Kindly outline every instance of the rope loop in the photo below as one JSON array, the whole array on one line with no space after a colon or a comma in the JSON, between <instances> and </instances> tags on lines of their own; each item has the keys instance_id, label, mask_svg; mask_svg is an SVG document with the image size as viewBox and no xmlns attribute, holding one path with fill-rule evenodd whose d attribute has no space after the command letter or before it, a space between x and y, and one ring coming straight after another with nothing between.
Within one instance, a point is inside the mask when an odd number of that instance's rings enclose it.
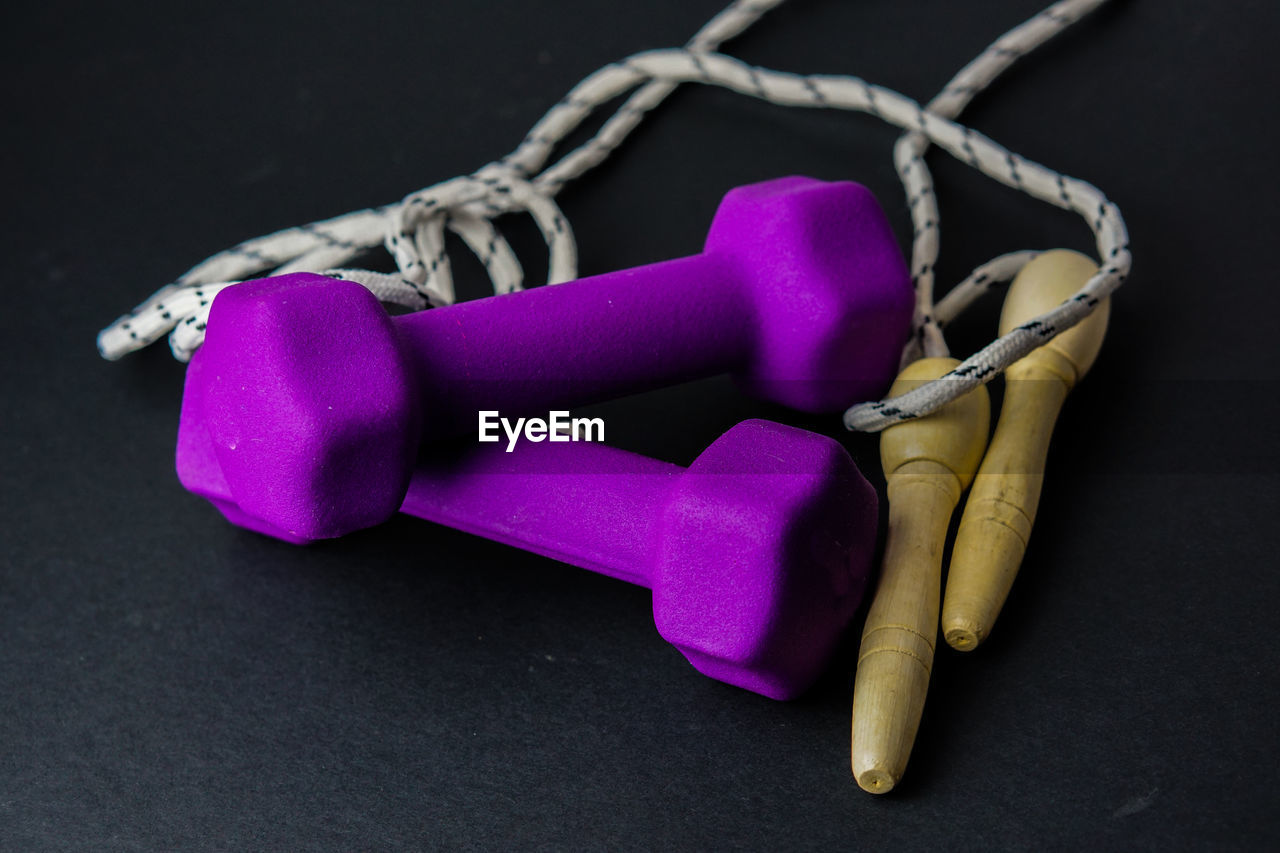
<instances>
[{"instance_id":1,"label":"rope loop","mask_svg":"<svg viewBox=\"0 0 1280 853\"><path fill-rule=\"evenodd\" d=\"M520 261L492 221L505 213L529 213L549 249L548 284L577 277L577 248L571 226L553 198L565 184L606 159L650 112L683 82L714 85L784 106L850 110L869 114L904 130L893 150L894 165L905 191L914 231L910 267L915 294L913 333L902 353L903 366L922 356L948 355L943 328L993 284L1011 279L1037 253L1029 251L1008 252L983 265L934 304L935 273L940 247L940 220L935 188L924 156L932 144L986 175L1034 198L1077 213L1094 233L1101 270L1067 301L976 352L947 375L890 401L861 403L850 408L842 419L848 429L872 431L927 413L1000 374L1007 366L1084 318L1127 278L1131 263L1126 226L1117 206L1095 187L1023 157L955 120L972 99L1018 60L1107 1L1061 0L999 37L926 104L850 75L803 75L757 67L717 52L720 43L739 34L784 0L735 0L680 48L642 52L605 66L581 81L538 121L512 153L477 170L412 193L396 205L360 211L246 241L204 261L101 332L98 349L109 360L145 346L169 332L174 356L185 361L202 341L212 298L220 289L245 278L307 270L361 283L381 300L415 310L452 303L456 296L445 240L446 229L457 235L483 264L497 294L520 290L524 285ZM624 93L628 98L588 141L548 166L553 150L596 109ZM346 268L348 262L381 243L395 259L398 275Z\"/></svg>"}]
</instances>

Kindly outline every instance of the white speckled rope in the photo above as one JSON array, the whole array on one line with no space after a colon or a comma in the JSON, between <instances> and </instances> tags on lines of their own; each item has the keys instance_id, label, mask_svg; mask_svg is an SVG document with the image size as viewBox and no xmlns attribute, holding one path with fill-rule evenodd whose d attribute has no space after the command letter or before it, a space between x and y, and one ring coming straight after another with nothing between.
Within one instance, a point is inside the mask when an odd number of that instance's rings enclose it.
<instances>
[{"instance_id":1,"label":"white speckled rope","mask_svg":"<svg viewBox=\"0 0 1280 853\"><path fill-rule=\"evenodd\" d=\"M914 232L911 267L917 295L916 315L913 323L915 335L904 350L902 362L904 366L922 355L943 356L949 354L940 332L943 322L933 304L933 289L939 245L939 212L929 173L923 158L930 144L923 134L913 131L899 137L894 150L895 166L906 191ZM982 91L1015 62L1102 4L1106 0L1077 0L1055 4L1000 37L954 76L925 108L929 111L953 119ZM952 306L949 321L993 283L1011 279L1036 253L1013 253L986 265L949 294Z\"/></svg>"},{"instance_id":2,"label":"white speckled rope","mask_svg":"<svg viewBox=\"0 0 1280 853\"><path fill-rule=\"evenodd\" d=\"M382 301L416 310L452 302L454 294L442 230L445 226L459 234L484 265L498 294L522 288L522 271L513 251L489 219L500 214L530 208L549 246L548 284L576 278L576 246L568 222L551 199L565 183L603 161L645 116L679 85L654 79L634 92L593 138L536 177L527 179L547 161L557 143L597 106L563 100L551 109L511 154L471 175L461 176L411 194L400 203L352 213L248 240L205 260L104 329L97 339L102 357L113 360L151 344L170 332L170 348L179 361L186 361L203 341L210 302L221 288L255 276L312 270L365 285ZM689 43L689 49L710 50L743 31L782 0L736 0L699 30ZM400 276L339 268L383 242L401 270Z\"/></svg>"},{"instance_id":3,"label":"white speckled rope","mask_svg":"<svg viewBox=\"0 0 1280 853\"><path fill-rule=\"evenodd\" d=\"M1039 252L1021 251L1006 253L980 266L935 305L933 299L934 271L939 248L939 213L930 175L923 158L930 142L924 134L913 130L900 137L894 148L894 163L905 188L914 229L911 268L917 296L912 338L903 350L902 367L920 357L949 355L941 330L994 284L1010 280ZM1050 6L1000 37L952 78L926 107L929 112L952 118L1012 64L1106 2L1102 0L1066 0ZM962 363L954 373L896 399L891 406L885 401L856 405L845 412L844 423L851 430L877 431L899 420L926 414L980 382L987 382L1020 356L1017 349L991 353L995 343ZM1123 221L1115 209L1118 231L1116 243L1106 253L1121 262L1109 292L1120 285L1129 271L1129 255ZM1087 316L1088 310L1064 324L1058 323L1050 338ZM1070 199L1063 178L1058 201L1065 207ZM1011 177L1019 177L1014 162L1010 159ZM1044 342L1036 339L1021 355ZM1085 306L1091 311L1096 301ZM1099 205L1106 200L1099 194Z\"/></svg>"},{"instance_id":4,"label":"white speckled rope","mask_svg":"<svg viewBox=\"0 0 1280 853\"><path fill-rule=\"evenodd\" d=\"M356 213L248 241L209 259L108 328L99 337L100 351L109 359L146 345L172 329L174 355L185 359L199 345L211 297L226 284L269 270L279 273L309 269L361 282L384 300L416 308L453 301L442 229L453 229L483 261L498 293L521 287L521 272L513 252L489 221L492 216L522 209L531 213L550 249L549 283L566 280L576 275L576 251L569 225L551 198L565 183L603 160L655 105L683 81L717 85L784 105L865 111L908 131L895 147L895 161L907 191L916 233L912 265L917 288L916 329L903 359L946 351L940 328L991 282L1011 277L1034 253L1011 253L982 266L935 307L932 300L933 264L938 252L936 200L922 155L931 142L987 175L1042 200L1080 213L1091 225L1105 267L1074 297L985 347L945 377L891 401L863 404L846 411L844 422L849 429L873 430L926 413L982 382L1082 318L1123 281L1130 264L1125 227L1118 209L1090 184L1057 173L1006 150L984 136L949 119L1010 63L1106 0L1064 0L1002 37L955 77L927 109L897 93L850 76L800 75L758 68L710 51L717 43L740 32L782 0L733 3L699 32L688 48L645 52L602 68L580 83L539 121L515 152L469 176L459 177L411 195L399 205ZM532 179L556 145L599 105L640 86L590 141ZM382 234L401 271L401 276L328 268L346 262L377 243Z\"/></svg>"}]
</instances>

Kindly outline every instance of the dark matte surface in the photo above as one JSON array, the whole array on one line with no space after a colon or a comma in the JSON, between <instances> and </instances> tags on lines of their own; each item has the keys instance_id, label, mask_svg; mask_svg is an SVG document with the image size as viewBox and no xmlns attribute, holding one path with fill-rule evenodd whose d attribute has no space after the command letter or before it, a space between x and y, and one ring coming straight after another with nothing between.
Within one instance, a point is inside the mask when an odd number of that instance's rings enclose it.
<instances>
[{"instance_id":1,"label":"dark matte surface","mask_svg":"<svg viewBox=\"0 0 1280 853\"><path fill-rule=\"evenodd\" d=\"M1122 0L1026 62L972 106L969 121L1018 152L1094 182L1122 206L1132 231L1136 271L1114 304L1111 335L1093 372L1067 403L1027 564L990 643L969 657L941 650L917 747L903 785L882 799L858 791L847 767L854 636L826 680L799 702L779 704L699 677L652 629L648 592L410 519L302 551L234 529L178 486L171 463L183 369L159 346L114 365L97 359L96 330L195 261L240 239L392 199L500 156L583 74L635 50L679 44L720 7L719 0L671 3L363 4L305 4L26 4L6 20L4 178L2 558L0 577L0 850L323 849L1037 849L1273 848L1280 844L1277 800L1277 382L1275 7L1270 4ZM866 117L777 108L719 91L685 90L671 99L617 156L560 196L580 238L584 274L696 251L719 196L731 186L791 172L864 181L880 194L903 239L909 224L888 157L894 132ZM993 37L1039 8L1038 0L962 3L794 0L728 49L769 67L859 74L925 99ZM1085 226L933 155L943 217L942 282L1003 250L1089 245ZM836 419L794 418L713 381L604 406L611 442L685 464L716 435L745 416L771 415L841 436ZM951 332L954 349L967 353L991 335L998 308L994 297ZM533 280L546 269L531 225L506 224ZM865 470L879 481L874 438L842 436ZM458 259L473 295L481 291L477 264Z\"/></svg>"}]
</instances>

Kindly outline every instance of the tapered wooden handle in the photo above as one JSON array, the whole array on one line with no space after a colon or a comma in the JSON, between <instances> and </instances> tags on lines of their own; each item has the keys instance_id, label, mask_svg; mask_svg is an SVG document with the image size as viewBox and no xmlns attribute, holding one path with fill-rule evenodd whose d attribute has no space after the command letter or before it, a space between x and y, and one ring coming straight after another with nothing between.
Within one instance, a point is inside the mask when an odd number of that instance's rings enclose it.
<instances>
[{"instance_id":1,"label":"tapered wooden handle","mask_svg":"<svg viewBox=\"0 0 1280 853\"><path fill-rule=\"evenodd\" d=\"M1037 512L1050 438L1062 405L1070 389L1093 364L1105 332L1108 306L1105 301L1090 317L1012 365L1006 372L1005 398L996 430L967 500L952 555L941 619L946 643L959 650L975 649L988 635L1019 570ZM1061 250L1044 253L1026 266L1011 286L1001 318L1001 334L1058 305L1075 292L1098 270L1091 260L1077 253Z\"/></svg>"},{"instance_id":2,"label":"tapered wooden handle","mask_svg":"<svg viewBox=\"0 0 1280 853\"><path fill-rule=\"evenodd\" d=\"M881 575L863 632L853 698L851 764L859 786L871 793L885 793L894 787L905 770L923 710L937 637L942 553L950 517L981 458L989 426L989 404L985 388L977 388L929 416L886 429L881 438L881 456L888 483L889 532ZM889 394L895 397L921 381L940 376L959 363L949 359L924 359L904 370Z\"/></svg>"},{"instance_id":3,"label":"tapered wooden handle","mask_svg":"<svg viewBox=\"0 0 1280 853\"><path fill-rule=\"evenodd\" d=\"M937 633L940 592L941 553L950 517L960 495L960 483L952 473L935 463L908 463L916 472L894 476L889 485L890 516L888 538L881 577L862 636L854 688L852 730L852 769L861 788L874 793L888 792L902 776L915 738L924 705L933 660Z\"/></svg>"},{"instance_id":4,"label":"tapered wooden handle","mask_svg":"<svg viewBox=\"0 0 1280 853\"><path fill-rule=\"evenodd\" d=\"M942 625L946 643L959 650L972 650L984 638L1005 600L1023 558L1037 510L1043 479L1043 467L1055 416L1067 393L1066 386L1054 376L1008 383L998 426L966 501L951 560Z\"/></svg>"}]
</instances>

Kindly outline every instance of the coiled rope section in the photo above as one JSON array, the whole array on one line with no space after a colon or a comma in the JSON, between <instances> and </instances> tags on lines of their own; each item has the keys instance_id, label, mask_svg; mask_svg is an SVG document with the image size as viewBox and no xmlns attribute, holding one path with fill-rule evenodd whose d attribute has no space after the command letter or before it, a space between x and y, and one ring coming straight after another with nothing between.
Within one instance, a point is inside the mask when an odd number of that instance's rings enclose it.
<instances>
[{"instance_id":1,"label":"coiled rope section","mask_svg":"<svg viewBox=\"0 0 1280 853\"><path fill-rule=\"evenodd\" d=\"M912 336L903 352L903 364L920 357L948 354L942 329L992 285L1012 278L1037 252L1011 251L980 266L935 304L933 296L940 235L937 200L924 156L932 144L991 178L1040 200L1079 213L1094 234L1101 265L1098 273L1065 302L991 342L943 377L890 400L854 405L842 417L849 430L873 431L927 413L997 375L1009 365L1084 318L1125 280L1131 265L1126 226L1119 210L1098 188L1027 159L954 120L966 105L1012 64L1107 0L1061 0L999 38L964 68L926 105L853 76L797 74L756 67L715 51L720 44L744 31L783 0L737 0L706 24L684 48L642 52L599 69L577 85L537 123L513 152L473 173L447 180L409 195L399 203L316 222L245 241L202 262L101 332L97 342L102 356L113 360L168 335L174 356L185 362L202 342L211 301L220 289L249 278L310 270L364 284L379 300L415 310L452 303L455 295L444 237L446 229L458 235L485 267L496 294L522 289L524 275L515 253L492 222L500 215L523 211L532 217L549 249L548 285L577 278L577 249L571 226L553 199L564 185L606 159L654 107L684 82L714 85L784 106L851 110L870 114L904 130L893 151L895 167L905 189L914 229L911 262L916 301ZM588 141L544 169L556 146L599 106L630 91L631 95ZM395 259L398 275L345 268L345 264L382 243Z\"/></svg>"}]
</instances>

